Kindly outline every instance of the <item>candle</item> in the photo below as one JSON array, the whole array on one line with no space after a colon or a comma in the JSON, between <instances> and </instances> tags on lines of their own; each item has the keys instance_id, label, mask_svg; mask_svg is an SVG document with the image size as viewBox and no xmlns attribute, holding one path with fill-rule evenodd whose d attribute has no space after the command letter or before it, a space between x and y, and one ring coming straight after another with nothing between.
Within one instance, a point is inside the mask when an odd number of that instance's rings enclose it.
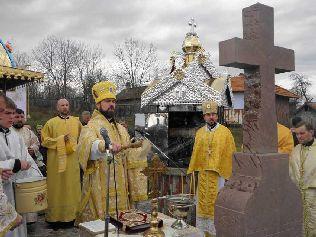
<instances>
[{"instance_id":1,"label":"candle","mask_svg":"<svg viewBox=\"0 0 316 237\"><path fill-rule=\"evenodd\" d=\"M191 173L190 182L189 194L192 194L192 175Z\"/></svg>"},{"instance_id":2,"label":"candle","mask_svg":"<svg viewBox=\"0 0 316 237\"><path fill-rule=\"evenodd\" d=\"M193 193L195 197L195 176L194 172L192 172L193 180Z\"/></svg>"},{"instance_id":3,"label":"candle","mask_svg":"<svg viewBox=\"0 0 316 237\"><path fill-rule=\"evenodd\" d=\"M184 185L183 174L181 172L181 179L182 189L181 190L183 195Z\"/></svg>"}]
</instances>

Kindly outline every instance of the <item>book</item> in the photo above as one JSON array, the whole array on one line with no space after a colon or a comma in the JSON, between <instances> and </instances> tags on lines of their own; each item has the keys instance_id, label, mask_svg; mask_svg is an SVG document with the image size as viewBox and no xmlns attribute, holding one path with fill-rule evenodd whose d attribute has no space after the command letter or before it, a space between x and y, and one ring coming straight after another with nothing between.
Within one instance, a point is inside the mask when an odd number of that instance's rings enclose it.
<instances>
[{"instance_id":1,"label":"book","mask_svg":"<svg viewBox=\"0 0 316 237\"><path fill-rule=\"evenodd\" d=\"M132 209L133 210L119 211L118 216L118 221L117 218L110 217L110 223L127 233L135 233L142 232L150 228L150 221L151 215L141 211ZM160 218L158 221L159 221L158 226L159 228L163 226L163 222Z\"/></svg>"}]
</instances>

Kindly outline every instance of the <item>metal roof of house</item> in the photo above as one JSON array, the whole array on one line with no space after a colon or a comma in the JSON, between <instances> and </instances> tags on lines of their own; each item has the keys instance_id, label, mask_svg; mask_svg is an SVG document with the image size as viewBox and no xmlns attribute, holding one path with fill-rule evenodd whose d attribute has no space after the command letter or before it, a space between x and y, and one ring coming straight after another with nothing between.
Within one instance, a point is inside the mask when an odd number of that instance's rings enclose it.
<instances>
[{"instance_id":1,"label":"metal roof of house","mask_svg":"<svg viewBox=\"0 0 316 237\"><path fill-rule=\"evenodd\" d=\"M231 80L232 91L235 92L244 92L244 82L245 78L243 75L239 75L239 76L232 77ZM275 91L276 95L277 95L290 98L299 98L299 96L288 90L280 86L276 85L275 86Z\"/></svg>"}]
</instances>

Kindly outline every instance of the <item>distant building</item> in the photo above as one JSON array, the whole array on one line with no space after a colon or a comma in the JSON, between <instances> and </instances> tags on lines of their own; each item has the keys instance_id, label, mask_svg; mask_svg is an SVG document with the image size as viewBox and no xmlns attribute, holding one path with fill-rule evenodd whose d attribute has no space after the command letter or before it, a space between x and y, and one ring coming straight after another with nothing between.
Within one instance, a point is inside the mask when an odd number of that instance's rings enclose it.
<instances>
[{"instance_id":1,"label":"distant building","mask_svg":"<svg viewBox=\"0 0 316 237\"><path fill-rule=\"evenodd\" d=\"M117 105L116 112L119 118L125 118L130 116L134 116L136 113L140 113L141 97L141 95L147 87L148 86L142 86L140 87L134 87L132 88L128 87L124 89L118 94L117 95Z\"/></svg>"},{"instance_id":2,"label":"distant building","mask_svg":"<svg viewBox=\"0 0 316 237\"><path fill-rule=\"evenodd\" d=\"M225 109L225 122L232 124L242 124L243 113L244 107L244 82L245 78L243 74L238 75L240 76L232 77L231 80L231 85L234 97L233 104L233 109ZM276 85L275 87L276 99L276 110L278 122L286 126L290 126L290 100L293 99L299 98L297 95L281 87Z\"/></svg>"},{"instance_id":3,"label":"distant building","mask_svg":"<svg viewBox=\"0 0 316 237\"><path fill-rule=\"evenodd\" d=\"M316 126L316 102L307 102L302 105L302 106L298 108L295 114L295 116L299 116L300 117L304 120L312 124L315 130Z\"/></svg>"}]
</instances>

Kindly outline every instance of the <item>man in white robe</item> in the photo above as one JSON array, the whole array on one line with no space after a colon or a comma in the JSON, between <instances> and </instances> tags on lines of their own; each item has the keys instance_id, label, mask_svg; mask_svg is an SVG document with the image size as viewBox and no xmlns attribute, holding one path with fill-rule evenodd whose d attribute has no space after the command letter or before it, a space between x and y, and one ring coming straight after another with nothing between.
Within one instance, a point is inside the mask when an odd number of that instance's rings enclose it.
<instances>
[{"instance_id":1,"label":"man in white robe","mask_svg":"<svg viewBox=\"0 0 316 237\"><path fill-rule=\"evenodd\" d=\"M22 218L15 210L11 203L8 202L8 199L6 195L3 190L2 175L3 179L7 179L11 176L13 167L15 162L15 160L9 161L1 161L1 158L0 160L0 235L1 237L11 229L13 229L22 223ZM0 92L0 122L2 118L6 107L6 102L5 98L6 98L4 94ZM1 149L0 152L0 157L5 157L6 155L5 150ZM6 166L10 166L10 168L5 168Z\"/></svg>"},{"instance_id":2,"label":"man in white robe","mask_svg":"<svg viewBox=\"0 0 316 237\"><path fill-rule=\"evenodd\" d=\"M13 101L8 98L6 100L6 107L3 115L0 121L0 146L1 154L0 158L3 165L7 164L7 167L3 168L11 168L13 164L13 173L12 177L7 180L3 182L3 188L6 195L10 203L15 207L15 203L13 187L13 181L19 179L35 176L42 176L37 166L32 158L29 154L24 142L23 138L17 133L13 130L12 126L16 107ZM26 237L27 233L25 217L23 217L23 225L20 226L12 231L8 232L4 237Z\"/></svg>"},{"instance_id":3,"label":"man in white robe","mask_svg":"<svg viewBox=\"0 0 316 237\"><path fill-rule=\"evenodd\" d=\"M25 146L27 147L29 155L33 158L36 163L37 163L37 159L36 154L38 154L40 144L38 138L34 133L34 132L24 125L25 125L25 115L23 110L18 108L17 108L15 112L15 116L13 124L13 129L23 138ZM37 221L37 213L27 213L26 217L27 223L33 223Z\"/></svg>"},{"instance_id":4,"label":"man in white robe","mask_svg":"<svg viewBox=\"0 0 316 237\"><path fill-rule=\"evenodd\" d=\"M31 157L36 158L35 156L39 149L40 144L38 138L33 131L28 128L29 127L24 126L25 124L25 116L24 111L20 109L16 109L15 118L13 124L13 126L16 132L20 134L23 137L24 141L25 144Z\"/></svg>"}]
</instances>

